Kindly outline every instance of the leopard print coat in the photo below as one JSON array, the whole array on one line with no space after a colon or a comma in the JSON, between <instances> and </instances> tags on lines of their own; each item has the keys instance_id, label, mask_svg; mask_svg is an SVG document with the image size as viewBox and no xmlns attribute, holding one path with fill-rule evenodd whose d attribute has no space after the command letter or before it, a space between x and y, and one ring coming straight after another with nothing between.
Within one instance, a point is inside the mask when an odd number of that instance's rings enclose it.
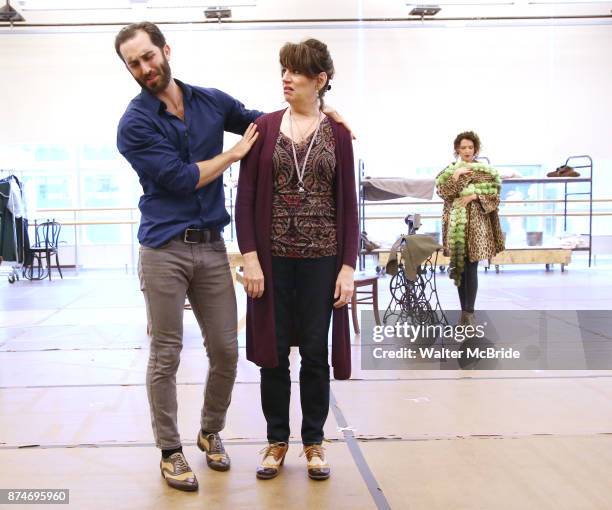
<instances>
[{"instance_id":1,"label":"leopard print coat","mask_svg":"<svg viewBox=\"0 0 612 510\"><path fill-rule=\"evenodd\" d=\"M504 239L500 224L498 212L499 202L499 195L478 195L478 198L467 205L466 248L466 255L471 262L490 259L498 253L504 250ZM465 174L456 179L450 178L443 184L437 186L437 193L444 200L443 215L443 239L444 255L449 256L448 233L450 212L452 208L453 201L458 198L461 191L473 178Z\"/></svg>"}]
</instances>

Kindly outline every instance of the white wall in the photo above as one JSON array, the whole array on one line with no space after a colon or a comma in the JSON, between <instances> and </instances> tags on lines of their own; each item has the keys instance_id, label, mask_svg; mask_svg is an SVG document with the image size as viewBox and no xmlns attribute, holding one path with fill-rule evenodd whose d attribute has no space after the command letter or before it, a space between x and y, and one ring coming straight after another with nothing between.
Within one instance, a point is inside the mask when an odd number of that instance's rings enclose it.
<instances>
[{"instance_id":1,"label":"white wall","mask_svg":"<svg viewBox=\"0 0 612 510\"><path fill-rule=\"evenodd\" d=\"M327 42L331 50L337 71L328 99L348 120L359 138L355 145L357 157L364 158L368 175L409 176L419 167L441 168L451 160L454 134L465 129L476 129L484 143L483 151L494 164L542 164L545 170L557 167L570 154L591 154L595 163L595 197L612 198L612 95L612 22L575 21L561 25L550 22L456 25L433 22L418 24L322 25L285 27L244 25L163 27L172 50L171 65L175 76L190 83L221 88L251 107L269 111L283 107L277 52L284 42L312 36ZM114 52L113 41L119 27L82 29L0 29L0 168L16 168L10 144L114 144L117 122L129 100L140 91ZM594 217L594 234L610 233L610 216ZM91 254L82 246L78 260L89 265L100 265L91 255L102 253L96 246ZM120 158L115 165L126 172L122 187L132 188L134 174ZM586 232L586 219L572 219L572 231ZM109 261L131 264L131 254L118 257L116 249ZM387 226L394 233L405 229L400 221ZM62 161L45 167L69 171Z\"/></svg>"},{"instance_id":2,"label":"white wall","mask_svg":"<svg viewBox=\"0 0 612 510\"><path fill-rule=\"evenodd\" d=\"M180 26L163 28L173 51L171 65L175 76L191 83L222 88L249 106L271 111L283 106L277 58L279 48L286 40L297 41L307 36L318 37L329 44L338 71L327 100L347 118L358 136L357 153L366 160L369 175L409 175L415 166L442 166L451 159L453 136L460 130L473 129L480 133L484 144L483 153L491 157L493 163L542 163L547 167L559 164L568 154L589 153L601 166L610 167L612 130L612 24L575 23L564 26L540 25L507 25L445 26L441 24L379 25L362 28L333 26L279 28L231 25L217 28ZM0 96L2 100L0 135L3 144L18 143L114 141L116 124L129 99L139 90L114 52L113 41L117 28L80 32L59 29L54 33L23 29L0 32Z\"/></svg>"}]
</instances>

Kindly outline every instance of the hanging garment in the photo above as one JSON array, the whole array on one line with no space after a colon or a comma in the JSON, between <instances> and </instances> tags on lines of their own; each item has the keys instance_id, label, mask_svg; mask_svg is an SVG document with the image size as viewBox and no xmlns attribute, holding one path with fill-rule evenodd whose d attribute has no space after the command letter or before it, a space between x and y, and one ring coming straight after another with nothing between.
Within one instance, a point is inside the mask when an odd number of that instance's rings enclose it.
<instances>
[{"instance_id":1,"label":"hanging garment","mask_svg":"<svg viewBox=\"0 0 612 510\"><path fill-rule=\"evenodd\" d=\"M0 256L6 261L14 261L18 263L23 263L25 258L29 253L29 239L27 229L28 222L25 218L25 210L21 185L17 177L11 175L8 178L0 180Z\"/></svg>"},{"instance_id":2,"label":"hanging garment","mask_svg":"<svg viewBox=\"0 0 612 510\"><path fill-rule=\"evenodd\" d=\"M9 209L13 214L14 218L19 218L26 217L25 210L25 204L23 200L22 193L21 184L15 176L8 177L10 196L8 204Z\"/></svg>"}]
</instances>

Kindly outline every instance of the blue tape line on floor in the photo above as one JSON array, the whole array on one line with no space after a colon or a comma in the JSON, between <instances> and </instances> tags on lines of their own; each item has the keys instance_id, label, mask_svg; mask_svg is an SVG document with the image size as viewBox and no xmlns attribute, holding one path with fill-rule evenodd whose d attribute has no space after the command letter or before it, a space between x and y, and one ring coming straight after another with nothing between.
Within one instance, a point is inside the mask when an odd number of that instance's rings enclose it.
<instances>
[{"instance_id":1,"label":"blue tape line on floor","mask_svg":"<svg viewBox=\"0 0 612 510\"><path fill-rule=\"evenodd\" d=\"M350 452L356 465L376 505L379 510L390 510L391 508L367 463L351 428L350 429L333 393L330 390L330 400L332 411L338 425L342 430L346 442Z\"/></svg>"}]
</instances>

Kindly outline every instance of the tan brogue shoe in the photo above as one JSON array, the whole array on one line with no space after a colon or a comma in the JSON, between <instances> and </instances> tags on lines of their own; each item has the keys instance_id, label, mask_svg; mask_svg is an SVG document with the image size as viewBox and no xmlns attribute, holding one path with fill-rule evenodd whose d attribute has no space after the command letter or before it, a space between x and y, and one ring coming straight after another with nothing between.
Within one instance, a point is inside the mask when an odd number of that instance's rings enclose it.
<instances>
[{"instance_id":1,"label":"tan brogue shoe","mask_svg":"<svg viewBox=\"0 0 612 510\"><path fill-rule=\"evenodd\" d=\"M320 444L314 444L312 445L304 445L303 453L305 454L307 461L307 470L309 478L316 480L325 480L329 478L330 474L330 468L325 458L324 447Z\"/></svg>"},{"instance_id":2,"label":"tan brogue shoe","mask_svg":"<svg viewBox=\"0 0 612 510\"><path fill-rule=\"evenodd\" d=\"M160 465L161 473L170 487L184 491L196 491L198 488L198 483L194 474L188 464L183 454L183 453L178 452L171 455L167 458L162 458Z\"/></svg>"},{"instance_id":3,"label":"tan brogue shoe","mask_svg":"<svg viewBox=\"0 0 612 510\"><path fill-rule=\"evenodd\" d=\"M204 434L200 429L197 439L197 445L206 455L206 461L208 466L212 469L218 471L226 471L230 469L231 461L229 456L226 452L220 437L218 433L214 433Z\"/></svg>"},{"instance_id":4,"label":"tan brogue shoe","mask_svg":"<svg viewBox=\"0 0 612 510\"><path fill-rule=\"evenodd\" d=\"M270 444L259 453L263 453L263 457L261 462L256 471L257 478L264 480L271 479L277 476L284 462L288 447L288 443L284 442L275 442Z\"/></svg>"}]
</instances>

